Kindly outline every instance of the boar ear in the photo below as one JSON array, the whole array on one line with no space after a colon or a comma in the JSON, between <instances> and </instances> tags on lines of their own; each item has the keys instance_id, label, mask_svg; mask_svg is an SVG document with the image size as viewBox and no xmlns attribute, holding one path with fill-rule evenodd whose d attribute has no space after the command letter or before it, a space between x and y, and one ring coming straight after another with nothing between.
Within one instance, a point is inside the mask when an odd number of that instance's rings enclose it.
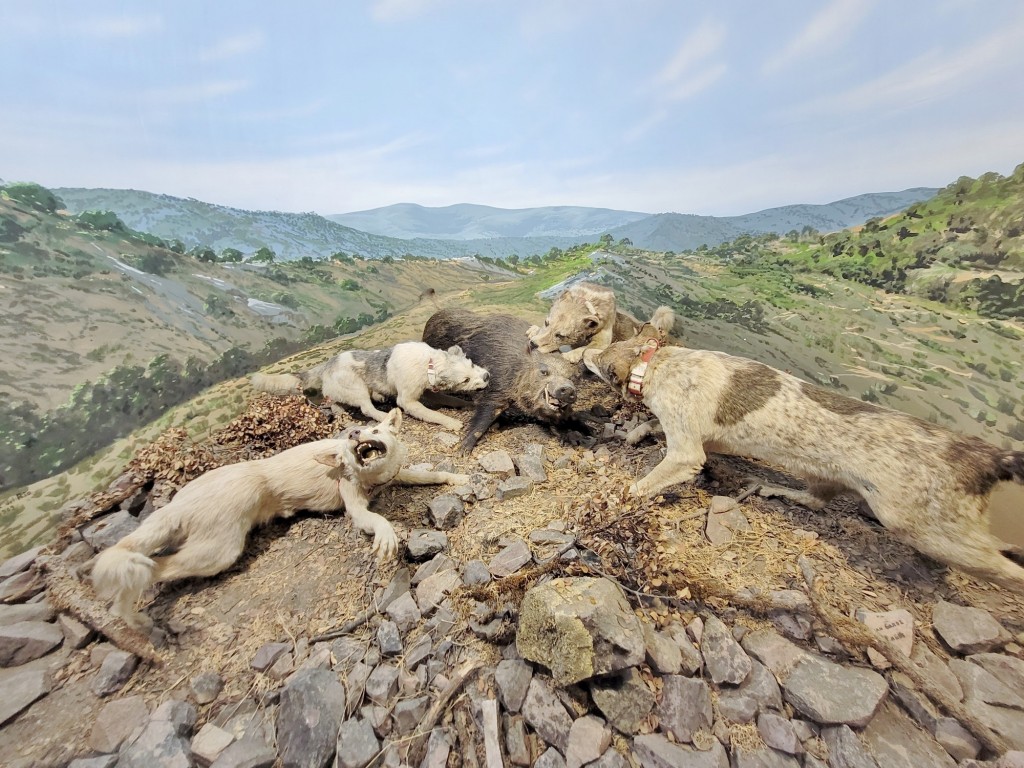
<instances>
[{"instance_id":1,"label":"boar ear","mask_svg":"<svg viewBox=\"0 0 1024 768\"><path fill-rule=\"evenodd\" d=\"M383 422L381 422L381 426L387 428L392 432L396 434L398 433L401 427L403 414L401 409L397 407L391 410Z\"/></svg>"},{"instance_id":2,"label":"boar ear","mask_svg":"<svg viewBox=\"0 0 1024 768\"><path fill-rule=\"evenodd\" d=\"M582 360L585 366L589 371L603 380L606 380L606 378L600 369L598 359L602 350L586 348L583 353Z\"/></svg>"},{"instance_id":3,"label":"boar ear","mask_svg":"<svg viewBox=\"0 0 1024 768\"><path fill-rule=\"evenodd\" d=\"M458 345L454 345L449 347L447 351L448 354L454 356L465 356L462 348Z\"/></svg>"},{"instance_id":4,"label":"boar ear","mask_svg":"<svg viewBox=\"0 0 1024 768\"><path fill-rule=\"evenodd\" d=\"M343 452L339 450L326 450L315 455L314 460L319 463L331 467L340 467L344 465L345 459Z\"/></svg>"}]
</instances>

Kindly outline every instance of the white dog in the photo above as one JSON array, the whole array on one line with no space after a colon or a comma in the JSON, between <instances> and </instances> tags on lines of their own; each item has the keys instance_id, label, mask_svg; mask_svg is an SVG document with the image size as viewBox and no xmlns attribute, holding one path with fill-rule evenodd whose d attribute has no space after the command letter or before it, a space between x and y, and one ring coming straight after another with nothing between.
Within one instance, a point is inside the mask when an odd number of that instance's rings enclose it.
<instances>
[{"instance_id":1,"label":"white dog","mask_svg":"<svg viewBox=\"0 0 1024 768\"><path fill-rule=\"evenodd\" d=\"M463 427L460 421L430 409L419 401L425 391L444 392L471 392L486 388L489 378L488 371L472 362L457 345L445 350L438 350L422 342L411 341L397 344L390 348L378 350L352 350L343 352L312 368L295 374L254 374L250 380L255 389L273 394L300 394L307 389L321 389L325 397L340 404L357 408L368 418L379 420L386 418L387 414L378 409L373 401L395 396L398 406L411 416L457 431Z\"/></svg>"},{"instance_id":2,"label":"white dog","mask_svg":"<svg viewBox=\"0 0 1024 768\"><path fill-rule=\"evenodd\" d=\"M344 508L356 529L374 536L373 550L384 559L396 554L399 538L390 522L367 508L373 492L391 482L412 485L468 482L468 475L403 469L407 449L397 438L403 415L397 407L378 426L348 429L340 438L316 441L290 448L272 457L233 464L211 470L182 487L170 503L154 512L133 532L98 555L91 576L98 595L113 600L112 613L139 628L152 624L147 616L136 611L137 602L145 590L156 582L217 574L235 562L242 553L249 530L276 517L291 517L298 509L326 512Z\"/></svg>"},{"instance_id":3,"label":"white dog","mask_svg":"<svg viewBox=\"0 0 1024 768\"><path fill-rule=\"evenodd\" d=\"M648 324L634 338L585 355L587 367L627 395L640 399L659 419L666 435L667 453L662 462L630 489L636 495L651 496L670 486L691 481L706 463L706 451L762 459L808 480L807 491L775 487L761 488L762 496L781 496L818 511L837 495L851 490L863 498L879 521L899 539L932 558L1024 594L1024 569L1003 554L1017 549L990 534L986 514L991 493L999 482L1024 483L1024 452L1003 450L976 438L959 435L909 415L830 392L758 362L717 352L659 345L666 332Z\"/></svg>"}]
</instances>

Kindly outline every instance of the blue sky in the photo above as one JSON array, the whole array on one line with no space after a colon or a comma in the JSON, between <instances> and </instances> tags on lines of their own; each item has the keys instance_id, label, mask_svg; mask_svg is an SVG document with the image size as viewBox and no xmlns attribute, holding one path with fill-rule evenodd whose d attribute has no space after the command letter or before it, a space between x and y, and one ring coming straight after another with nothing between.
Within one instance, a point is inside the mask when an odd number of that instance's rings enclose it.
<instances>
[{"instance_id":1,"label":"blue sky","mask_svg":"<svg viewBox=\"0 0 1024 768\"><path fill-rule=\"evenodd\" d=\"M0 0L0 178L61 186L136 188L244 208L337 213L406 202L437 206L466 202L513 208L553 205L580 205L642 211L732 215L798 202L821 203L864 192L944 185L961 175L1010 172L1024 157L1024 4L1016 0L844 0L700 3L677 0L405 0L290 2L179 0L172 2Z\"/></svg>"}]
</instances>

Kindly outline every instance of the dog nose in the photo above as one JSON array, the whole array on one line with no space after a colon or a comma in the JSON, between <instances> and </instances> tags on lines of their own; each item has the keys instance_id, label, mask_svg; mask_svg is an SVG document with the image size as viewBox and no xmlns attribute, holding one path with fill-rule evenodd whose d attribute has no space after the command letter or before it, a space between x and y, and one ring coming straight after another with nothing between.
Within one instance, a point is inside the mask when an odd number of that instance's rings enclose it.
<instances>
[{"instance_id":1,"label":"dog nose","mask_svg":"<svg viewBox=\"0 0 1024 768\"><path fill-rule=\"evenodd\" d=\"M571 403L575 401L577 396L575 388L570 384L566 384L559 387L554 394L556 398L561 402L566 402Z\"/></svg>"},{"instance_id":2,"label":"dog nose","mask_svg":"<svg viewBox=\"0 0 1024 768\"><path fill-rule=\"evenodd\" d=\"M528 349L530 350L534 350L538 349L538 345L536 343L533 339L530 339L528 343Z\"/></svg>"},{"instance_id":3,"label":"dog nose","mask_svg":"<svg viewBox=\"0 0 1024 768\"><path fill-rule=\"evenodd\" d=\"M349 431L349 436L353 438L358 437L360 434L361 430L358 428L354 428Z\"/></svg>"}]
</instances>

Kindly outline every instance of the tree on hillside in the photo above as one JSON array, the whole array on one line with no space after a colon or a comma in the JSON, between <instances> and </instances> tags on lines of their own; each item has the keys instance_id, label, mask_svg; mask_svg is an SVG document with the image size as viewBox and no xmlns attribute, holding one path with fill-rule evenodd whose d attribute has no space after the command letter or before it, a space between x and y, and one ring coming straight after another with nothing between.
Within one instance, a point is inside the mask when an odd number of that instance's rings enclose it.
<instances>
[{"instance_id":1,"label":"tree on hillside","mask_svg":"<svg viewBox=\"0 0 1024 768\"><path fill-rule=\"evenodd\" d=\"M227 247L222 250L220 255L218 261L225 263L239 263L243 261L244 254L240 250L231 247Z\"/></svg>"},{"instance_id":2,"label":"tree on hillside","mask_svg":"<svg viewBox=\"0 0 1024 768\"><path fill-rule=\"evenodd\" d=\"M270 263L274 262L276 258L276 254L273 250L266 246L263 246L256 251L250 259L251 262L266 263Z\"/></svg>"},{"instance_id":3,"label":"tree on hillside","mask_svg":"<svg viewBox=\"0 0 1024 768\"><path fill-rule=\"evenodd\" d=\"M79 223L94 230L98 230L114 232L127 232L127 227L113 211L86 210L80 213L74 217Z\"/></svg>"},{"instance_id":4,"label":"tree on hillside","mask_svg":"<svg viewBox=\"0 0 1024 768\"><path fill-rule=\"evenodd\" d=\"M209 263L213 263L217 261L217 256L213 249L207 246L198 246L189 253L198 261Z\"/></svg>"},{"instance_id":5,"label":"tree on hillside","mask_svg":"<svg viewBox=\"0 0 1024 768\"><path fill-rule=\"evenodd\" d=\"M604 246L609 247L613 244L614 240L613 236L609 233L604 233L599 239L600 244Z\"/></svg>"},{"instance_id":6,"label":"tree on hillside","mask_svg":"<svg viewBox=\"0 0 1024 768\"><path fill-rule=\"evenodd\" d=\"M52 213L65 207L63 201L48 189L38 184L29 182L13 182L0 188L3 195L11 200L43 212Z\"/></svg>"}]
</instances>

